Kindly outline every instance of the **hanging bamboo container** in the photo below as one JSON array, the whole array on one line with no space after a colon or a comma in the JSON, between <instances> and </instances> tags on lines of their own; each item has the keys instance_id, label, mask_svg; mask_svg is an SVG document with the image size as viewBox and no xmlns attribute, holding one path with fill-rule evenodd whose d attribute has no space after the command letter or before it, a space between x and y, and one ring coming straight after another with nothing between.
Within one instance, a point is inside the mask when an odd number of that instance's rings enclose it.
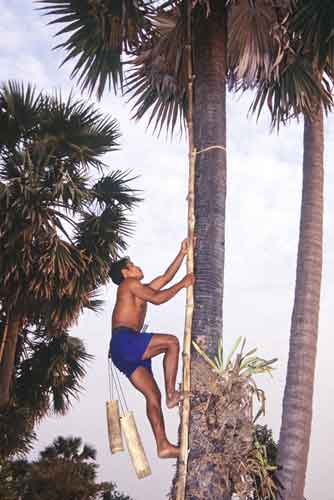
<instances>
[{"instance_id":1,"label":"hanging bamboo container","mask_svg":"<svg viewBox=\"0 0 334 500\"><path fill-rule=\"evenodd\" d=\"M106 407L107 421L109 442L111 453L114 454L124 450L120 421L119 405L117 400L110 400L106 402Z\"/></svg>"},{"instance_id":2,"label":"hanging bamboo container","mask_svg":"<svg viewBox=\"0 0 334 500\"><path fill-rule=\"evenodd\" d=\"M121 427L124 434L129 454L131 458L138 479L146 478L144 477L151 475L151 470L143 446L135 421L134 417L133 412L129 412L121 417Z\"/></svg>"}]
</instances>

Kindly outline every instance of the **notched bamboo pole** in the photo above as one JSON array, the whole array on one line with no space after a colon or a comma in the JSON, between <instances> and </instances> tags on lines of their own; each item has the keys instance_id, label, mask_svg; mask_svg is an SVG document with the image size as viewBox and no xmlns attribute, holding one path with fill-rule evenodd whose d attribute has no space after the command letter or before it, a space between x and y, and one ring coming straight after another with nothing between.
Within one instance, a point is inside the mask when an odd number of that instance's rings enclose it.
<instances>
[{"instance_id":1,"label":"notched bamboo pole","mask_svg":"<svg viewBox=\"0 0 334 500\"><path fill-rule=\"evenodd\" d=\"M8 330L8 316L5 321L4 328L3 328L1 344L0 351L0 365L2 362L2 360L6 342L7 338Z\"/></svg>"},{"instance_id":2,"label":"notched bamboo pole","mask_svg":"<svg viewBox=\"0 0 334 500\"><path fill-rule=\"evenodd\" d=\"M130 412L125 415L121 417L121 427L124 434L127 446L135 471L139 480L151 475L151 470L144 449L141 439L138 432L133 413Z\"/></svg>"},{"instance_id":3,"label":"notched bamboo pole","mask_svg":"<svg viewBox=\"0 0 334 500\"><path fill-rule=\"evenodd\" d=\"M110 449L112 454L119 452L124 450L121 428L120 419L119 405L117 400L111 400L106 402L107 423L108 429L108 433Z\"/></svg>"},{"instance_id":4,"label":"notched bamboo pole","mask_svg":"<svg viewBox=\"0 0 334 500\"><path fill-rule=\"evenodd\" d=\"M195 209L194 205L195 199L195 173L196 151L194 146L193 125L193 87L191 33L191 0L188 1L187 39L188 81L188 113L187 122L188 126L189 162L188 197L188 240L187 273L194 273L194 247ZM189 442L189 429L190 401L187 397L183 402L181 417L181 429L180 456L178 464L178 478L176 486L176 500L184 500L185 496ZM187 288L186 302L185 325L183 348L183 391L191 391L190 373L191 351L192 327L192 321L194 305L193 286Z\"/></svg>"}]
</instances>

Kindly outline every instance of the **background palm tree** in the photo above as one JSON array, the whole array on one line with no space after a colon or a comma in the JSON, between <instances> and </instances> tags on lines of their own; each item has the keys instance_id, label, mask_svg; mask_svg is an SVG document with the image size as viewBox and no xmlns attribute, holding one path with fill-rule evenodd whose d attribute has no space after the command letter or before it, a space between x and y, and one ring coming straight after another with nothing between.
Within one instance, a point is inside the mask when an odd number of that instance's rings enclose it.
<instances>
[{"instance_id":1,"label":"background palm tree","mask_svg":"<svg viewBox=\"0 0 334 500\"><path fill-rule=\"evenodd\" d=\"M281 494L284 500L297 500L303 499L311 431L313 391L317 345L322 267L323 213L323 196L324 174L323 170L324 132L323 108L328 112L330 100L325 102L317 91L307 103L301 101L306 95L298 85L292 92L293 80L297 68L300 72L300 62L323 85L322 95L329 95L333 81L334 43L332 28L334 21L334 10L331 2L314 2L301 0L294 2L290 15L286 20L285 27L291 36L286 50L296 59L287 72L282 68L269 84L262 81L255 104L255 108L269 97L273 116L273 122L278 124L293 115L304 114L304 129L303 182L295 296L291 324L290 344L278 454L278 462L282 466L277 475L283 487ZM289 89L288 99L282 93L282 89Z\"/></svg>"},{"instance_id":2,"label":"background palm tree","mask_svg":"<svg viewBox=\"0 0 334 500\"><path fill-rule=\"evenodd\" d=\"M31 462L23 460L9 461L3 464L0 470L1 483L0 487L1 499L6 500L13 500L19 498L23 500L103 500L131 500L130 497L117 491L115 483L106 482L100 483L96 482L98 467L96 460L96 451L92 446L82 443L81 438L75 437L64 438L60 436L49 446L42 451L38 460Z\"/></svg>"},{"instance_id":3,"label":"background palm tree","mask_svg":"<svg viewBox=\"0 0 334 500\"><path fill-rule=\"evenodd\" d=\"M304 116L303 186L294 306L292 315L289 354L286 383L284 394L282 420L279 443L279 460L283 465L279 478L284 487L283 494L284 500L295 500L303 498L311 433L313 393L317 346L322 268L323 244L323 209L324 169L323 165L324 145L324 122L322 106L316 103L312 117ZM303 50L312 65L315 76L320 80L325 76L328 82L333 82L334 56L334 38L333 34L334 10L332 2L314 2L297 0L294 4L294 10L290 22L290 29L298 33L303 42Z\"/></svg>"},{"instance_id":4,"label":"background palm tree","mask_svg":"<svg viewBox=\"0 0 334 500\"><path fill-rule=\"evenodd\" d=\"M101 303L95 298L99 287L107 282L110 263L126 245L124 238L131 233L131 224L126 213L140 200L128 186L129 176L116 171L104 175L107 166L101 158L105 153L116 149L119 132L116 121L102 115L91 106L70 96L66 102L58 95L37 94L32 86L11 82L0 89L0 242L2 250L0 258L0 274L1 278L0 301L4 319L1 330L3 353L0 368L0 408L9 402L18 335L25 326L34 325L37 333L44 330L50 335L62 334L76 321L83 308L96 310ZM94 167L97 171L93 176L89 169Z\"/></svg>"},{"instance_id":5,"label":"background palm tree","mask_svg":"<svg viewBox=\"0 0 334 500\"><path fill-rule=\"evenodd\" d=\"M5 460L17 454L23 455L30 450L36 437L34 427L48 414L62 415L66 413L74 399L78 397L81 388L80 384L86 372L85 366L92 357L87 353L81 340L65 333L51 338L46 331L37 332L33 329L24 328L20 333L16 349L14 376L12 386L11 402L0 413L0 460Z\"/></svg>"},{"instance_id":6,"label":"background palm tree","mask_svg":"<svg viewBox=\"0 0 334 500\"><path fill-rule=\"evenodd\" d=\"M226 168L226 84L238 89L253 87L271 78L284 55L284 33L280 24L290 9L290 1L282 2L259 0L226 1L209 0L192 4L192 49L194 89L193 116L195 145L197 149L195 198L197 242L195 260L196 281L193 326L193 338L211 356L217 351L218 341L222 333L225 233ZM132 70L128 76L126 90L135 100L135 117L140 118L149 111L149 122L155 122L155 130L159 131L164 124L172 132L178 122L182 124L187 113L186 1L165 2L162 8L160 2L122 2L58 0L41 0L45 11L54 16L52 23L64 23L64 28L57 34L69 37L59 45L67 51L66 61L77 57L72 76L78 76L82 87L92 92L96 88L100 97L106 84L112 78L115 86L121 81L121 51L132 54ZM202 458L206 453L206 448L199 449L194 443L195 428L191 423L187 498L198 497L222 498L226 489L216 467L201 467ZM311 108L313 94L322 94L318 80L299 63L300 71L295 73L296 85L300 78L303 82L301 93L297 95L298 105ZM192 359L192 387L205 394L207 377L203 374L204 366L194 353ZM131 46L128 42L129 11L133 12L134 25L137 34ZM191 421L196 420L197 407L193 404ZM117 38L118 44L109 42ZM117 57L117 64L111 56ZM120 9L115 12L116 4Z\"/></svg>"}]
</instances>

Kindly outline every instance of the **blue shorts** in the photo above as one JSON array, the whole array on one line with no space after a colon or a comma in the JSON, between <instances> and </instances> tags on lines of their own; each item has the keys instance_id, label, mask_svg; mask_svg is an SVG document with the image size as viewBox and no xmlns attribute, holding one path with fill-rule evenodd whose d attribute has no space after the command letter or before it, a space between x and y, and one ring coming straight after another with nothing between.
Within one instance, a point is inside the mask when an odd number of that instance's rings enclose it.
<instances>
[{"instance_id":1,"label":"blue shorts","mask_svg":"<svg viewBox=\"0 0 334 500\"><path fill-rule=\"evenodd\" d=\"M109 356L116 367L129 378L137 367L142 366L146 368L152 375L151 359L147 359L143 360L142 358L151 339L154 334L143 332L139 332L128 327L120 326L112 330L112 335L109 350Z\"/></svg>"}]
</instances>

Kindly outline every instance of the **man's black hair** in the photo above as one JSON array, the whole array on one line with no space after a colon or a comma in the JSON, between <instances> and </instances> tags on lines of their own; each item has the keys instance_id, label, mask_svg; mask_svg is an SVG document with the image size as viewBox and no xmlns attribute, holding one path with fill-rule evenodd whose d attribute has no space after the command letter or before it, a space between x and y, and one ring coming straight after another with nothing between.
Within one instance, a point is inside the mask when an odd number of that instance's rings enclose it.
<instances>
[{"instance_id":1,"label":"man's black hair","mask_svg":"<svg viewBox=\"0 0 334 500\"><path fill-rule=\"evenodd\" d=\"M124 258L112 263L109 270L109 275L114 283L119 286L124 279L124 278L122 274L122 270L126 268L129 261L129 257L124 257Z\"/></svg>"}]
</instances>

